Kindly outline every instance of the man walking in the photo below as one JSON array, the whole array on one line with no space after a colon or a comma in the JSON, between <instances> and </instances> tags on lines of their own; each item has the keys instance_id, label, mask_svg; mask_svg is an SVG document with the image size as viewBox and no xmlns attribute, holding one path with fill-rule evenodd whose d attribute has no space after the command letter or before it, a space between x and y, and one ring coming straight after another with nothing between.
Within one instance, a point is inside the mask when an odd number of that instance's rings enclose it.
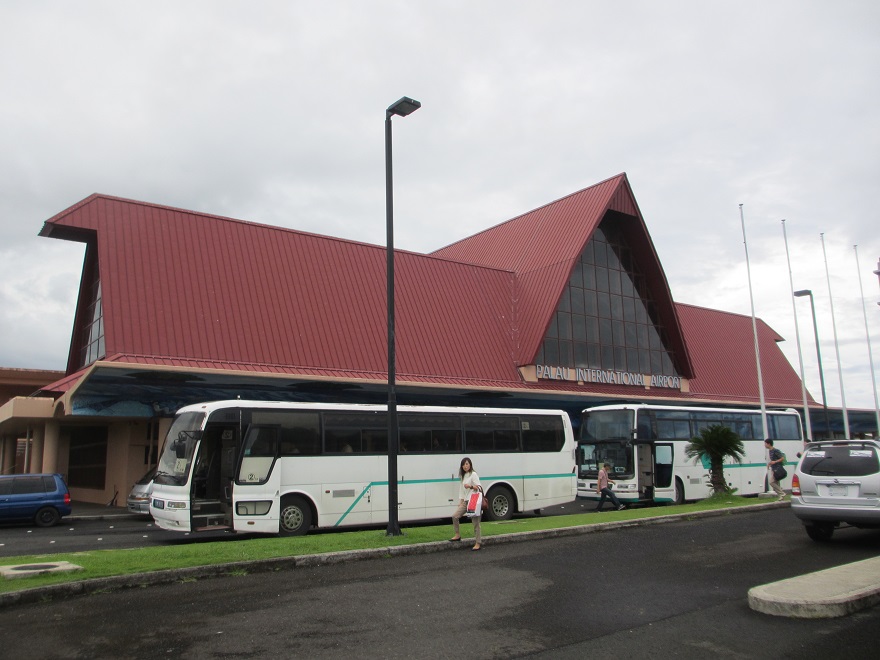
<instances>
[{"instance_id":1,"label":"man walking","mask_svg":"<svg viewBox=\"0 0 880 660\"><path fill-rule=\"evenodd\" d=\"M778 501L785 500L785 493L779 482L780 476L784 477L783 473L784 469L785 457L783 453L774 447L773 439L766 439L764 444L769 453L768 461L767 465L768 469L768 482L771 487L777 496Z\"/></svg>"},{"instance_id":2,"label":"man walking","mask_svg":"<svg viewBox=\"0 0 880 660\"><path fill-rule=\"evenodd\" d=\"M598 478L596 486L597 494L601 495L596 511L601 511L606 498L610 499L612 504L616 510L621 510L626 507L621 503L613 492L609 484L615 483L607 476L611 466L607 463L604 463L598 474Z\"/></svg>"}]
</instances>

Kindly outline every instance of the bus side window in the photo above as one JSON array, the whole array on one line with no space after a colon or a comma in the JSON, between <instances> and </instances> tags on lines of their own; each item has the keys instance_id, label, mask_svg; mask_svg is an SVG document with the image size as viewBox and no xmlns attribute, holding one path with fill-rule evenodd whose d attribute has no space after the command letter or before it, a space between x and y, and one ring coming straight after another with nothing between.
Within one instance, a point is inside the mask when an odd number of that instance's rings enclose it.
<instances>
[{"instance_id":1,"label":"bus side window","mask_svg":"<svg viewBox=\"0 0 880 660\"><path fill-rule=\"evenodd\" d=\"M367 453L387 453L388 449L388 445L387 438L388 438L387 429L379 430L367 429L362 432L363 446L363 451ZM403 438L400 438L401 447L399 449L403 452Z\"/></svg>"},{"instance_id":2,"label":"bus side window","mask_svg":"<svg viewBox=\"0 0 880 660\"><path fill-rule=\"evenodd\" d=\"M278 427L251 426L246 433L239 475L239 482L255 483L265 481L270 474L276 453L278 442Z\"/></svg>"}]
</instances>

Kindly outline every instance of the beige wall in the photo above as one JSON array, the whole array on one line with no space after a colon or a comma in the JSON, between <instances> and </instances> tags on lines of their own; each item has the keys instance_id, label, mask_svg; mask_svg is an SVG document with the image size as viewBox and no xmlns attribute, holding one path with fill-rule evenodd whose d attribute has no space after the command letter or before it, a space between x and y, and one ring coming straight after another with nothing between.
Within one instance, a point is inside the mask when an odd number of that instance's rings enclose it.
<instances>
[{"instance_id":1,"label":"beige wall","mask_svg":"<svg viewBox=\"0 0 880 660\"><path fill-rule=\"evenodd\" d=\"M105 489L70 488L71 498L75 501L108 505L116 493L116 506L125 508L127 496L133 485L150 467L148 462L152 455L147 449L152 445L158 453L173 420L169 417L151 421L159 427L154 440L148 432L151 422L145 420L121 421L109 423ZM55 419L47 419L43 424L35 423L32 427L32 441L28 457L31 472L58 472L67 479L69 464L69 438L62 430L60 423ZM0 438L0 470L11 473L15 471L15 462L17 438L4 436Z\"/></svg>"},{"instance_id":2,"label":"beige wall","mask_svg":"<svg viewBox=\"0 0 880 660\"><path fill-rule=\"evenodd\" d=\"M107 504L112 500L115 494L117 507L126 508L126 499L134 483L145 473L149 466L144 463L144 452L150 441L147 434L148 424L146 420L112 422L108 427L108 439L105 487L103 490L78 488L71 488L71 496L74 501ZM161 419L159 426L159 439L152 443L160 445L171 423L171 419ZM59 456L64 456L65 462L69 453L66 446L63 452L59 452Z\"/></svg>"}]
</instances>

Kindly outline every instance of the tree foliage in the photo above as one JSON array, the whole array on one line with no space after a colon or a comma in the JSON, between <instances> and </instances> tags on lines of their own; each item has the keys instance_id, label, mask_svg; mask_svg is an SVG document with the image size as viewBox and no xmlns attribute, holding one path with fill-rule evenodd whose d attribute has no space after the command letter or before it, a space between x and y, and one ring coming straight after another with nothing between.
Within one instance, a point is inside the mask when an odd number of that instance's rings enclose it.
<instances>
[{"instance_id":1,"label":"tree foliage","mask_svg":"<svg viewBox=\"0 0 880 660\"><path fill-rule=\"evenodd\" d=\"M738 434L728 427L720 425L711 425L702 429L699 436L692 438L690 443L685 447L685 454L696 462L702 460L705 456L709 463L711 483L714 493L718 494L730 491L723 473L723 464L726 458L740 464L745 456L745 451L743 443Z\"/></svg>"}]
</instances>

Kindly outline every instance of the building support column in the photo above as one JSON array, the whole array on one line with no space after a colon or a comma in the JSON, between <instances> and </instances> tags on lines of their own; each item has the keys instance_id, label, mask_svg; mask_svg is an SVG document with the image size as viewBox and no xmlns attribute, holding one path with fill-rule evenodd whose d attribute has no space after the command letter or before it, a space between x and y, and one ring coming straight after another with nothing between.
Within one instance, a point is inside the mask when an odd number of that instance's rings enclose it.
<instances>
[{"instance_id":1,"label":"building support column","mask_svg":"<svg viewBox=\"0 0 880 660\"><path fill-rule=\"evenodd\" d=\"M15 472L15 462L17 446L17 438L7 435L0 438L0 464L0 473L5 474L11 474Z\"/></svg>"},{"instance_id":2,"label":"building support column","mask_svg":"<svg viewBox=\"0 0 880 660\"><path fill-rule=\"evenodd\" d=\"M43 472L44 438L44 429L42 424L35 424L31 430L31 435L32 439L31 443L30 464L28 471L32 473Z\"/></svg>"},{"instance_id":3,"label":"building support column","mask_svg":"<svg viewBox=\"0 0 880 660\"><path fill-rule=\"evenodd\" d=\"M43 473L58 473L58 459L59 439L60 425L56 422L46 422L41 431L44 437L42 468Z\"/></svg>"}]
</instances>

